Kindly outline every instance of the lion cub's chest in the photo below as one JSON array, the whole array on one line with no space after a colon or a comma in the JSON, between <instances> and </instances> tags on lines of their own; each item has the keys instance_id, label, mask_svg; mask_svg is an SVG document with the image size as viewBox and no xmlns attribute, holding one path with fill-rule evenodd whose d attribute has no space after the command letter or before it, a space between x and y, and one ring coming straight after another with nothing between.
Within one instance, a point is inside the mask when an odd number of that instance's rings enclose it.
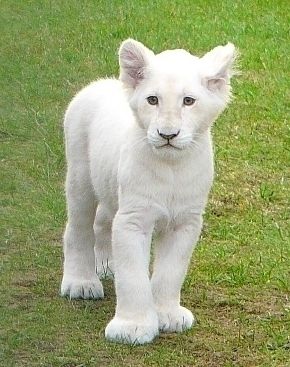
<instances>
[{"instance_id":1,"label":"lion cub's chest","mask_svg":"<svg viewBox=\"0 0 290 367\"><path fill-rule=\"evenodd\" d=\"M171 221L189 214L192 213L200 213L202 212L207 193L202 187L203 183L199 181L199 177L192 172L189 166L189 171L185 170L171 170L170 174L166 175L163 179L156 182L155 191L153 188L151 194L152 204L159 208L159 220L164 221Z\"/></svg>"},{"instance_id":2,"label":"lion cub's chest","mask_svg":"<svg viewBox=\"0 0 290 367\"><path fill-rule=\"evenodd\" d=\"M192 163L191 165L185 165L180 167L176 166L164 168L160 166L158 171L147 172L147 192L142 195L147 200L148 206L152 208L153 214L157 222L162 226L171 222L182 222L186 216L194 214L200 214L203 212L211 182L211 178L209 174ZM142 188L146 187L143 184Z\"/></svg>"},{"instance_id":3,"label":"lion cub's chest","mask_svg":"<svg viewBox=\"0 0 290 367\"><path fill-rule=\"evenodd\" d=\"M154 222L164 223L175 222L189 215L202 213L204 208L212 181L213 174L212 169L211 154L203 154L192 156L172 162L164 161L145 154L123 154L119 167L119 209L131 212L138 212L142 217L151 218Z\"/></svg>"}]
</instances>

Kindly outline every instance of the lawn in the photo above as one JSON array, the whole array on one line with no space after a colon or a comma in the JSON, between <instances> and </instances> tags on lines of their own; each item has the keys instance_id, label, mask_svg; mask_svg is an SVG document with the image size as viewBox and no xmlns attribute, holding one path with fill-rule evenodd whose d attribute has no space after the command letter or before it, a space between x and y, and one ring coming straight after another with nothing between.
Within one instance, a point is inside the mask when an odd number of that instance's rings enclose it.
<instances>
[{"instance_id":1,"label":"lawn","mask_svg":"<svg viewBox=\"0 0 290 367\"><path fill-rule=\"evenodd\" d=\"M0 365L4 367L52 366L72 367L125 366L212 367L247 366L283 367L290 366L290 253L289 226L290 170L290 134L287 116L289 97L289 3L285 0L245 1L171 1L167 0L113 1L7 0L1 3L0 27L1 47L1 120L0 183L1 187L0 302ZM62 120L66 106L72 97L82 86L99 77L118 74L117 50L121 41L128 37L136 38L157 52L167 48L185 48L200 56L216 45L232 41L239 49L241 74L233 83L235 97L230 107L216 123L213 129L216 158L216 178L205 216L204 230L183 288L183 303L195 313L199 323L187 333L162 335L151 345L135 347L110 343L104 339L104 328L114 313L115 299L113 283L105 281L106 298L101 301L71 301L58 297L62 271L62 235L66 217L63 183L65 172Z\"/></svg>"}]
</instances>

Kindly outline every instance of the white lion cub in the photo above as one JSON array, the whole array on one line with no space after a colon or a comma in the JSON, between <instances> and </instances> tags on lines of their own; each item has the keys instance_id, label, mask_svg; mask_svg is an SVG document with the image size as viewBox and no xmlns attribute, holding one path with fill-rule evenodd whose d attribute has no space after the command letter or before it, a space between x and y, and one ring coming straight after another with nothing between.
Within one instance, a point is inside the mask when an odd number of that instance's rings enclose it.
<instances>
[{"instance_id":1,"label":"white lion cub","mask_svg":"<svg viewBox=\"0 0 290 367\"><path fill-rule=\"evenodd\" d=\"M199 59L184 50L169 50L156 55L141 43L128 39L121 46L119 52L120 78L99 80L84 88L70 103L65 116L65 126L67 169L66 189L68 213L68 220L64 237L64 271L60 294L72 298L102 298L104 294L99 278L109 273L114 273L117 301L115 316L106 327L105 335L110 340L136 344L151 342L159 331L179 332L191 327L195 320L191 312L180 305L180 292L193 249L199 237L202 225L202 216L213 179L213 156L210 130L213 122L229 103L231 92L230 81L235 54L234 45L218 46ZM155 235L153 274L149 274L150 247L153 230Z\"/></svg>"}]
</instances>

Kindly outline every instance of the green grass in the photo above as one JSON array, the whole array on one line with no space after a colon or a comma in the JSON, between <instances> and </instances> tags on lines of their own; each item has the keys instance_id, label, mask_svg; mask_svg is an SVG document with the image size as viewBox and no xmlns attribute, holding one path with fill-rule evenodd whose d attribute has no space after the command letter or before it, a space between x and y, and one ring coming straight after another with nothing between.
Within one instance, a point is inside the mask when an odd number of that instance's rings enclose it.
<instances>
[{"instance_id":1,"label":"green grass","mask_svg":"<svg viewBox=\"0 0 290 367\"><path fill-rule=\"evenodd\" d=\"M289 84L289 8L287 0L243 1L151 1L22 1L10 0L1 3L0 33L1 37L1 157L1 235L0 256L1 278L0 307L0 365L5 367L36 366L112 366L214 366L218 367L241 366L290 366L290 294L289 188L290 134L287 118L287 88ZM113 285L106 281L106 298L100 302L64 300L58 296L62 272L62 234L66 216L63 189L65 170L62 119L66 106L76 91L99 76L118 74L117 49L121 41L130 36L140 40L157 52L167 48L185 48L200 55L216 45L231 41L239 47L241 76L233 82L235 98L231 106L216 124L213 130L216 150L216 179L207 210L202 238L193 258L183 289L183 303L193 310L198 320L198 325L184 334L161 335L152 345L133 347L108 343L104 338L104 328L114 313L115 299Z\"/></svg>"}]
</instances>

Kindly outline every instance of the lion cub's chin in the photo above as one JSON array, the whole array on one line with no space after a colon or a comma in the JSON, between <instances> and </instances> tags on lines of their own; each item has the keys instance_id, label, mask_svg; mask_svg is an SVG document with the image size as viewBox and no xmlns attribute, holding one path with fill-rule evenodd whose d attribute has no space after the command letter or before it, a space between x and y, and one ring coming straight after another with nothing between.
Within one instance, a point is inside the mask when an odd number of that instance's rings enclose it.
<instances>
[{"instance_id":1,"label":"lion cub's chin","mask_svg":"<svg viewBox=\"0 0 290 367\"><path fill-rule=\"evenodd\" d=\"M152 150L155 156L159 157L163 159L174 160L178 160L184 157L189 154L189 146L185 145L181 146L177 146L171 145L166 145L160 146L152 145Z\"/></svg>"}]
</instances>

